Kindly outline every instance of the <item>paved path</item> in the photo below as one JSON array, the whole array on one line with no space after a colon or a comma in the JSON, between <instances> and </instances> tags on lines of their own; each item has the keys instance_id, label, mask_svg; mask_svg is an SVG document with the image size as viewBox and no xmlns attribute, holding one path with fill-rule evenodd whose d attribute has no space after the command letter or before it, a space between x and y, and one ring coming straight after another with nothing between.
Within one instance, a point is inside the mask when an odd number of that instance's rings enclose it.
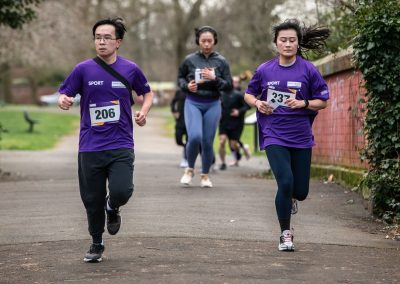
<instances>
[{"instance_id":1,"label":"paved path","mask_svg":"<svg viewBox=\"0 0 400 284\"><path fill-rule=\"evenodd\" d=\"M0 168L13 174L0 181L0 283L93 283L97 282L128 283L322 283L400 283L400 242L386 239L378 223L372 221L358 196L336 185L312 180L310 198L300 204L299 212L294 219L296 253L277 252L278 226L274 205L275 181L258 178L258 173L268 166L263 157L243 161L240 167L212 173L212 178L215 188L201 190L197 171L192 188L181 188L178 182L182 173L178 165L181 151L165 133L162 113L154 111L145 128L135 128L136 140L135 192L133 198L122 210L123 225L118 236L105 235L105 261L99 264L84 264L81 259L90 242L85 214L77 188L77 135L68 136L53 150L36 152L0 151Z\"/></svg>"}]
</instances>

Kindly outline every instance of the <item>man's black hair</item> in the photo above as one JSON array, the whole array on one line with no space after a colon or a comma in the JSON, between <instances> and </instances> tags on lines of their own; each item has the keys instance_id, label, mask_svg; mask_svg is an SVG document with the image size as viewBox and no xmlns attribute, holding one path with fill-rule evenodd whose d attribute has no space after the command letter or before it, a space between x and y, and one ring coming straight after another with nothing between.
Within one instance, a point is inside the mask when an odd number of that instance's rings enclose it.
<instances>
[{"instance_id":1,"label":"man's black hair","mask_svg":"<svg viewBox=\"0 0 400 284\"><path fill-rule=\"evenodd\" d=\"M95 36L95 33L98 26L103 25L111 25L115 27L116 38L119 39L123 39L124 35L126 31L126 28L122 18L118 17L114 18L109 18L100 20L96 22L92 29L93 37Z\"/></svg>"}]
</instances>

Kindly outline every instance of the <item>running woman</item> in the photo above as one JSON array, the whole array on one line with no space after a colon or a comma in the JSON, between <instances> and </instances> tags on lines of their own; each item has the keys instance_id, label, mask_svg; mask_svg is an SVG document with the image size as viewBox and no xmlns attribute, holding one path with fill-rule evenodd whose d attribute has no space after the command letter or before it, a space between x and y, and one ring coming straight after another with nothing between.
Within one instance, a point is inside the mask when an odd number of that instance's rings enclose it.
<instances>
[{"instance_id":1,"label":"running woman","mask_svg":"<svg viewBox=\"0 0 400 284\"><path fill-rule=\"evenodd\" d=\"M229 92L232 87L232 80L228 63L223 56L213 50L218 41L216 30L209 26L204 26L195 30L196 44L200 46L200 50L187 56L182 63L179 69L178 76L178 85L181 90L186 93L186 99L184 109L185 122L188 135L188 142L186 146L188 165L180 181L182 185L187 186L191 184L194 173L195 162L201 148L202 169L201 173L200 186L209 188L213 186L209 176L209 172L214 158L213 143L221 113L221 104L220 100L221 92Z\"/></svg>"},{"instance_id":2,"label":"running woman","mask_svg":"<svg viewBox=\"0 0 400 284\"><path fill-rule=\"evenodd\" d=\"M260 148L266 150L266 154L273 173L276 179L278 188L275 200L276 209L281 231L278 249L282 251L294 251L293 232L290 225L291 213L297 212L297 201L305 200L309 191L309 185L312 149L315 144L312 132L312 124L319 110L324 109L329 98L329 91L326 83L315 66L303 57L303 51L312 49L321 52L330 33L329 29L317 27L305 27L296 19L290 19L273 27L274 40L278 53L277 57L260 65L257 69L247 88L245 99L248 104L257 108L257 118L259 129Z\"/></svg>"},{"instance_id":3,"label":"running woman","mask_svg":"<svg viewBox=\"0 0 400 284\"><path fill-rule=\"evenodd\" d=\"M58 102L60 109L69 110L77 93L81 94L80 111L81 116L78 161L78 170L80 194L87 213L88 225L89 232L92 238L92 243L84 258L85 262L101 262L104 249L104 245L102 237L107 215L107 230L113 236L120 230L121 218L119 208L127 203L133 192L134 151L132 110L131 106L133 102L131 93L125 85L105 70L91 58L78 64L64 81L59 90L60 94ZM135 63L117 55L117 50L121 45L126 30L121 18L99 20L92 29L97 57L103 61L123 76L139 96L143 96L143 103L141 109L134 114L134 121L140 126L145 126L146 118L152 104L153 94L145 76ZM108 182L108 193L106 188Z\"/></svg>"}]
</instances>

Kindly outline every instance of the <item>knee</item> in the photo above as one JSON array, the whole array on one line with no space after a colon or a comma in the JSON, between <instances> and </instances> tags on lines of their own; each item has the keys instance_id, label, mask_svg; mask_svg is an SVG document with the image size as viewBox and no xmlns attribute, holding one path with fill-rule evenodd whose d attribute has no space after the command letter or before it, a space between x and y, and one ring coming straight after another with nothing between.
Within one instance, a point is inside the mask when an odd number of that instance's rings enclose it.
<instances>
[{"instance_id":1,"label":"knee","mask_svg":"<svg viewBox=\"0 0 400 284\"><path fill-rule=\"evenodd\" d=\"M294 196L298 201L302 201L306 199L308 195L308 192L303 192L305 193L295 194Z\"/></svg>"},{"instance_id":2,"label":"knee","mask_svg":"<svg viewBox=\"0 0 400 284\"><path fill-rule=\"evenodd\" d=\"M286 180L279 182L278 187L278 194L279 194L286 197L291 197L293 190L293 183L289 180Z\"/></svg>"},{"instance_id":3,"label":"knee","mask_svg":"<svg viewBox=\"0 0 400 284\"><path fill-rule=\"evenodd\" d=\"M123 190L114 191L110 191L110 196L111 206L114 207L119 207L125 205L133 194L134 187L133 183L131 186L129 186Z\"/></svg>"},{"instance_id":4,"label":"knee","mask_svg":"<svg viewBox=\"0 0 400 284\"><path fill-rule=\"evenodd\" d=\"M189 139L192 144L201 144L202 138L203 137L199 134L196 134L189 136Z\"/></svg>"}]
</instances>

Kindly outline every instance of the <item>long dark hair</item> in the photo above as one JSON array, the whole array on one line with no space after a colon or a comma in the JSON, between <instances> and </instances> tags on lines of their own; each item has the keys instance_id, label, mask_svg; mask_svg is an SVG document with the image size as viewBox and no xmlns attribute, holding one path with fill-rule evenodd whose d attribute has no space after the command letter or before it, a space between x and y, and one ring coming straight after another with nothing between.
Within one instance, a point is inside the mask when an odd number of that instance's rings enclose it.
<instances>
[{"instance_id":1,"label":"long dark hair","mask_svg":"<svg viewBox=\"0 0 400 284\"><path fill-rule=\"evenodd\" d=\"M326 45L326 41L330 34L330 30L325 27L319 27L315 25L309 26L305 26L305 24L296 19L287 19L282 23L274 26L272 30L274 34L274 42L276 45L278 35L280 31L285 30L292 29L296 31L298 39L299 45L297 54L303 57L303 53L309 50L313 50L317 53L322 53L324 48Z\"/></svg>"}]
</instances>

